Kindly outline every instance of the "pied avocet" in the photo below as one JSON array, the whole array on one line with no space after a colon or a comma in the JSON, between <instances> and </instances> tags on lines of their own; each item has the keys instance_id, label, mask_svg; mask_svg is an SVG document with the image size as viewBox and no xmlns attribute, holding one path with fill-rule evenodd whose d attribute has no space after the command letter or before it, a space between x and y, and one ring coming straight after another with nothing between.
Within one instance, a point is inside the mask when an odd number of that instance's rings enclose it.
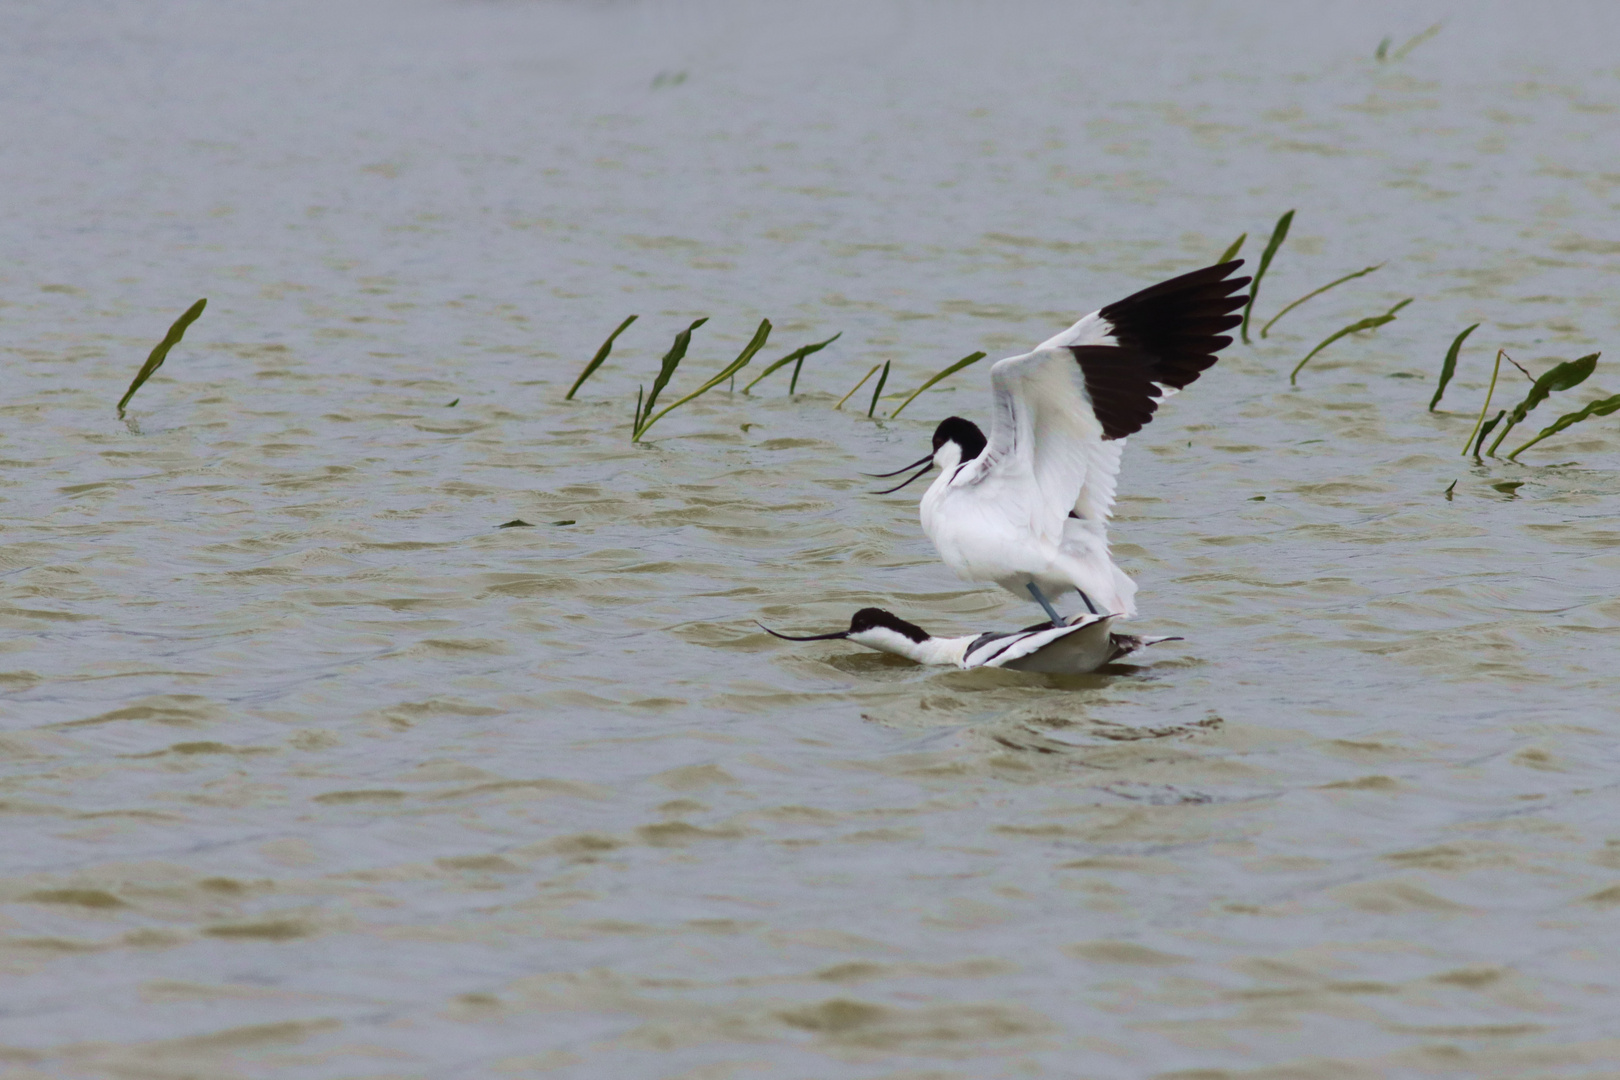
<instances>
[{"instance_id":1,"label":"pied avocet","mask_svg":"<svg viewBox=\"0 0 1620 1080\"><path fill-rule=\"evenodd\" d=\"M937 425L931 454L885 477L921 466L917 473L882 495L901 489L936 466L942 471L921 500L921 523L946 564L963 580L992 583L1039 603L1057 628L1063 624L1051 601L1070 588L1077 590L1092 614L1134 615L1136 585L1110 559L1106 532L1124 440L1150 422L1161 398L1193 382L1232 339L1221 334L1242 322L1233 312L1249 299L1239 292L1251 279L1230 277L1243 263L1237 259L1170 279L1091 313L1029 353L1000 360L992 366L993 412L988 439L975 423L953 415Z\"/></svg>"}]
</instances>

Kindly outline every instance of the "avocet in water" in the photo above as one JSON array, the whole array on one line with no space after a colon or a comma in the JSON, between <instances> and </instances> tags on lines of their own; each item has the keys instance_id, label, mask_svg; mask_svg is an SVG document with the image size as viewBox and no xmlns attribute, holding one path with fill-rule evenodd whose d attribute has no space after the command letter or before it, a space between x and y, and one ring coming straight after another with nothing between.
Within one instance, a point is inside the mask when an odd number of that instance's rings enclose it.
<instances>
[{"instance_id":1,"label":"avocet in water","mask_svg":"<svg viewBox=\"0 0 1620 1080\"><path fill-rule=\"evenodd\" d=\"M920 467L918 472L884 494L901 489L936 466L941 472L921 499L921 523L944 561L963 580L991 583L1041 604L1056 629L1065 625L1051 601L1073 588L1093 615L1133 616L1136 585L1111 561L1105 527L1112 509L1124 440L1150 422L1161 398L1188 385L1216 361L1215 354L1232 340L1221 333L1242 322L1233 312L1248 301L1240 291L1251 279L1230 277L1243 263L1237 259L1167 280L1092 313L1028 353L1003 359L992 365L993 411L988 438L976 424L954 415L937 425L931 454L884 477Z\"/></svg>"},{"instance_id":2,"label":"avocet in water","mask_svg":"<svg viewBox=\"0 0 1620 1080\"><path fill-rule=\"evenodd\" d=\"M1054 674L1083 674L1150 645L1181 638L1147 637L1115 633L1110 628L1114 615L1084 615L1060 626L1043 624L1008 633L990 633L947 638L936 637L886 610L870 606L855 613L847 631L795 637L761 627L777 638L793 641L846 640L874 649L900 655L921 664L954 666L964 670L985 667Z\"/></svg>"}]
</instances>

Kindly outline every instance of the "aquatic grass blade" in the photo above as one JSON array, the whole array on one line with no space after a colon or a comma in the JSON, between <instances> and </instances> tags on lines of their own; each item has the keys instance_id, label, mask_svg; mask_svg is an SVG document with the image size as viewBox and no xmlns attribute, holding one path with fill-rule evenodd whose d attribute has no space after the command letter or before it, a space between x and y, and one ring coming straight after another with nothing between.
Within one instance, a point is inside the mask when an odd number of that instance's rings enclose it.
<instances>
[{"instance_id":1,"label":"aquatic grass blade","mask_svg":"<svg viewBox=\"0 0 1620 1080\"><path fill-rule=\"evenodd\" d=\"M835 406L835 410L840 409L857 390L875 373L884 365L874 365Z\"/></svg>"},{"instance_id":2,"label":"aquatic grass blade","mask_svg":"<svg viewBox=\"0 0 1620 1080\"><path fill-rule=\"evenodd\" d=\"M983 359L987 354L982 351L976 351L942 370L924 383L901 403L890 415L891 419L897 417L900 413L906 407L922 393L949 376Z\"/></svg>"},{"instance_id":3,"label":"aquatic grass blade","mask_svg":"<svg viewBox=\"0 0 1620 1080\"><path fill-rule=\"evenodd\" d=\"M645 405L639 412L637 424L633 432L632 441L638 441L645 425L643 421L651 412L659 395L666 386L687 351L693 331L708 321L706 316L695 321L686 329L677 333L671 348L661 360L660 370L647 397Z\"/></svg>"},{"instance_id":4,"label":"aquatic grass blade","mask_svg":"<svg viewBox=\"0 0 1620 1080\"><path fill-rule=\"evenodd\" d=\"M1495 456L1496 451L1508 433L1553 392L1563 391L1577 386L1592 374L1601 353L1592 353L1572 361L1561 362L1537 378L1523 401L1512 409L1505 424L1499 432L1487 451L1487 456Z\"/></svg>"},{"instance_id":5,"label":"aquatic grass blade","mask_svg":"<svg viewBox=\"0 0 1620 1080\"><path fill-rule=\"evenodd\" d=\"M1402 59L1417 47L1438 34L1443 27L1444 22L1434 24L1415 35L1391 54L1390 59L1398 61Z\"/></svg>"},{"instance_id":6,"label":"aquatic grass blade","mask_svg":"<svg viewBox=\"0 0 1620 1080\"><path fill-rule=\"evenodd\" d=\"M655 414L651 414L652 405L649 401L641 427L635 438L643 434L657 421L677 408L710 391L746 366L764 345L772 329L772 325L767 318L762 320L753 337L734 361L694 391Z\"/></svg>"},{"instance_id":7,"label":"aquatic grass blade","mask_svg":"<svg viewBox=\"0 0 1620 1080\"><path fill-rule=\"evenodd\" d=\"M1620 410L1620 394L1612 397L1593 401L1578 411L1566 414L1544 429L1533 438L1508 455L1506 460L1515 460L1520 453L1539 442L1577 423L1594 416L1606 416Z\"/></svg>"},{"instance_id":8,"label":"aquatic grass blade","mask_svg":"<svg viewBox=\"0 0 1620 1080\"><path fill-rule=\"evenodd\" d=\"M1350 334L1377 328L1395 320L1397 312L1412 302L1414 298L1407 298L1396 304L1382 315L1360 320L1334 333L1320 343L1297 364L1289 376L1291 385L1297 384L1297 375L1307 362L1332 343Z\"/></svg>"},{"instance_id":9,"label":"aquatic grass blade","mask_svg":"<svg viewBox=\"0 0 1620 1080\"><path fill-rule=\"evenodd\" d=\"M1460 350L1465 340L1481 324L1475 323L1463 330L1452 342L1443 362L1436 390L1427 409L1432 413L1440 401L1445 390L1455 371Z\"/></svg>"},{"instance_id":10,"label":"aquatic grass blade","mask_svg":"<svg viewBox=\"0 0 1620 1080\"><path fill-rule=\"evenodd\" d=\"M1381 63L1386 62L1388 58L1388 50L1393 41L1392 37L1386 36L1380 42L1375 51L1375 60Z\"/></svg>"},{"instance_id":11,"label":"aquatic grass blade","mask_svg":"<svg viewBox=\"0 0 1620 1080\"><path fill-rule=\"evenodd\" d=\"M1507 414L1507 410L1503 409L1498 412L1497 416L1482 425L1478 433L1478 437L1473 446L1473 456L1478 460L1481 455L1481 448L1485 440Z\"/></svg>"},{"instance_id":12,"label":"aquatic grass blade","mask_svg":"<svg viewBox=\"0 0 1620 1080\"><path fill-rule=\"evenodd\" d=\"M889 376L891 362L886 361L883 366L882 372L876 385L869 406L867 417L872 418L881 394Z\"/></svg>"},{"instance_id":13,"label":"aquatic grass blade","mask_svg":"<svg viewBox=\"0 0 1620 1080\"><path fill-rule=\"evenodd\" d=\"M197 319L206 307L207 301L205 297L197 301L173 323L160 343L154 347L116 407L120 420L124 417L125 407L139 388L161 367L173 346L179 343L188 327Z\"/></svg>"},{"instance_id":14,"label":"aquatic grass blade","mask_svg":"<svg viewBox=\"0 0 1620 1080\"><path fill-rule=\"evenodd\" d=\"M1245 232L1238 237L1223 253L1216 261L1214 265L1219 265L1233 260L1237 255L1247 238L1247 233Z\"/></svg>"},{"instance_id":15,"label":"aquatic grass blade","mask_svg":"<svg viewBox=\"0 0 1620 1080\"><path fill-rule=\"evenodd\" d=\"M745 394L761 381L789 363L795 363L795 370L790 387L790 395L796 385L799 367L805 358L827 347L841 336L841 331L832 337L822 342L804 346L771 363L766 369L743 388Z\"/></svg>"},{"instance_id":16,"label":"aquatic grass blade","mask_svg":"<svg viewBox=\"0 0 1620 1080\"><path fill-rule=\"evenodd\" d=\"M1470 446L1475 445L1475 437L1479 432L1485 421L1498 379L1502 359L1506 355L1504 349L1499 349L1493 367L1493 373L1486 397L1475 425L1464 445L1460 456L1468 456Z\"/></svg>"},{"instance_id":17,"label":"aquatic grass blade","mask_svg":"<svg viewBox=\"0 0 1620 1080\"><path fill-rule=\"evenodd\" d=\"M1303 296L1286 306L1268 321L1260 330L1260 336L1263 340L1268 337L1269 330L1276 322L1293 309L1339 285L1374 272L1385 264L1378 264L1346 275Z\"/></svg>"},{"instance_id":18,"label":"aquatic grass blade","mask_svg":"<svg viewBox=\"0 0 1620 1080\"><path fill-rule=\"evenodd\" d=\"M638 319L638 315L631 314L604 341L595 355L581 373L565 396L565 400L572 400L578 389L608 358L615 340L622 332Z\"/></svg>"},{"instance_id":19,"label":"aquatic grass blade","mask_svg":"<svg viewBox=\"0 0 1620 1080\"><path fill-rule=\"evenodd\" d=\"M1240 333L1244 343L1250 343L1248 331L1254 304L1258 297L1260 285L1277 251L1287 236L1296 210L1291 209L1280 217L1263 252L1255 274L1249 288L1249 299L1244 309Z\"/></svg>"},{"instance_id":20,"label":"aquatic grass blade","mask_svg":"<svg viewBox=\"0 0 1620 1080\"><path fill-rule=\"evenodd\" d=\"M638 385L638 396L636 404L633 422L633 431L639 431L643 405L643 398L644 386Z\"/></svg>"}]
</instances>

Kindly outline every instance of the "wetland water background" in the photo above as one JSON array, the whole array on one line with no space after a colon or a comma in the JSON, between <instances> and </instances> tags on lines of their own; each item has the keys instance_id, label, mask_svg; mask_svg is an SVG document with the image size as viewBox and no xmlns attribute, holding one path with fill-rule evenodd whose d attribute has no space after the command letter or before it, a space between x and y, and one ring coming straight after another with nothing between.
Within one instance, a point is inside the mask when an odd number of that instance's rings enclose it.
<instances>
[{"instance_id":1,"label":"wetland water background","mask_svg":"<svg viewBox=\"0 0 1620 1080\"><path fill-rule=\"evenodd\" d=\"M3 729L0 739L0 1059L8 1076L829 1078L1614 1076L1620 1056L1620 822L1615 743L1620 430L1593 420L1505 465L1459 458L1498 345L1529 366L1609 349L1578 401L1620 390L1619 60L1614 6L1081 4L70 3L14 4L0 39L6 263L0 267ZM986 364L882 423L831 406L874 361L893 360L896 394L968 351L1019 352L1101 303L1200 264L1292 206L1300 212L1257 306L1260 315L1358 266L1389 265L1304 307L1169 403L1125 453L1116 555L1140 585L1140 631L1186 635L1109 674L1069 680L920 669L836 643L788 646L753 625L819 632L876 602L943 633L1025 624L1034 606L953 580L916 525L916 493L874 498L860 475L916 458L942 415L985 416ZM629 445L631 404L676 330L706 314L674 393L724 364L765 316L778 327L761 361L842 330L787 398L785 371L744 397L715 391ZM202 295L210 307L119 422L112 405L168 322ZM1411 295L1397 323L1329 348L1289 388L1285 373L1323 335ZM575 403L560 398L605 334L631 311L642 315ZM1446 344L1479 320L1441 413L1424 412ZM1372 52L1450 16L1436 37L1382 66ZM1573 401L1534 413L1526 437Z\"/></svg>"}]
</instances>

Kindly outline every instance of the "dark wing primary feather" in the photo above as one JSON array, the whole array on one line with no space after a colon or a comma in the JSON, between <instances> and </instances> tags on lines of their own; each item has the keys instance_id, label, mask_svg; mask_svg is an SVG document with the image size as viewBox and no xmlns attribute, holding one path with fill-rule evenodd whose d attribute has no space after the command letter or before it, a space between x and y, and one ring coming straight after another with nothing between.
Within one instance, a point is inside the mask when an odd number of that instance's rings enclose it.
<instances>
[{"instance_id":1,"label":"dark wing primary feather","mask_svg":"<svg viewBox=\"0 0 1620 1080\"><path fill-rule=\"evenodd\" d=\"M1107 439L1120 439L1136 432L1151 420L1161 396L1160 387L1183 388L1216 362L1215 353L1232 342L1223 332L1239 325L1242 317L1230 313L1247 303L1246 294L1233 295L1251 280L1227 276L1243 264L1238 260L1198 270L1158 284L1102 308L1095 317L1103 324L1086 336L1096 342L1095 331L1101 331L1105 342L1067 345L1083 372L1086 388Z\"/></svg>"}]
</instances>

